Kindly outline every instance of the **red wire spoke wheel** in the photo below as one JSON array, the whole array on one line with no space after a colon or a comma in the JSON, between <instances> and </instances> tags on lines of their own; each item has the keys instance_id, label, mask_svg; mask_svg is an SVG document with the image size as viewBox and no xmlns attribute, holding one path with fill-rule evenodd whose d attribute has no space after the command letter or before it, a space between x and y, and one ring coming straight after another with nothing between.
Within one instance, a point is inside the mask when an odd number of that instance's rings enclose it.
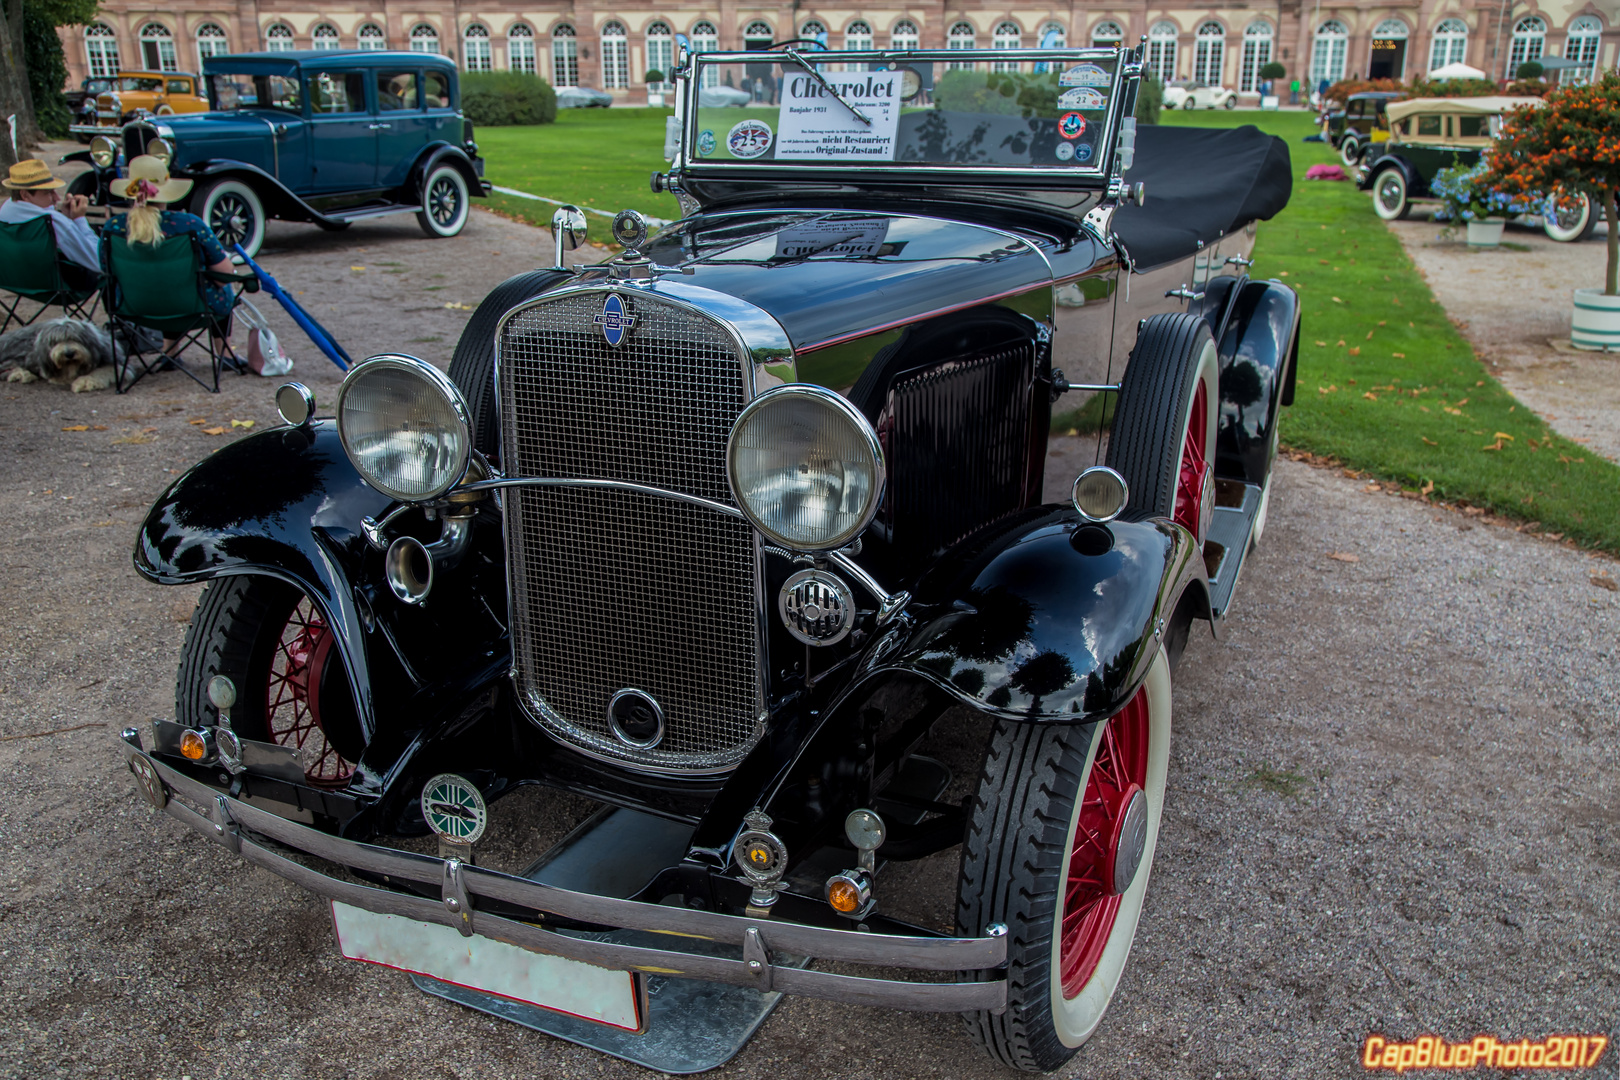
<instances>
[{"instance_id":1,"label":"red wire spoke wheel","mask_svg":"<svg viewBox=\"0 0 1620 1080\"><path fill-rule=\"evenodd\" d=\"M271 741L297 750L307 778L313 784L329 786L344 784L353 774L356 767L341 756L328 738L321 722L321 689L328 664L333 660L334 638L308 598L301 596L278 636L265 687L265 715Z\"/></svg>"},{"instance_id":2,"label":"red wire spoke wheel","mask_svg":"<svg viewBox=\"0 0 1620 1080\"><path fill-rule=\"evenodd\" d=\"M1177 479L1174 520L1201 540L1206 530L1205 509L1213 493L1213 468L1209 456L1210 441L1209 420L1209 388L1202 379L1195 382L1193 399L1188 412Z\"/></svg>"},{"instance_id":3,"label":"red wire spoke wheel","mask_svg":"<svg viewBox=\"0 0 1620 1080\"><path fill-rule=\"evenodd\" d=\"M237 704L231 711L232 728L244 739L277 744L294 750L309 785L339 789L351 780L366 744L336 636L313 601L297 587L267 577L244 575L216 579L205 588L188 630L176 684L176 720L189 727L218 724L218 712L207 702L206 685L215 674L227 676L237 687Z\"/></svg>"}]
</instances>

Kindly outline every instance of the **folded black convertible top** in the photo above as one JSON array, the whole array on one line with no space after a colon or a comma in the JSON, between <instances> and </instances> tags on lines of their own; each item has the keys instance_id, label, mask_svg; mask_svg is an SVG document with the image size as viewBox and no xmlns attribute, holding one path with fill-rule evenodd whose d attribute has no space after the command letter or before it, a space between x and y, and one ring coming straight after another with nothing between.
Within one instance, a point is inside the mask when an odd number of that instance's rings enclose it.
<instances>
[{"instance_id":1,"label":"folded black convertible top","mask_svg":"<svg viewBox=\"0 0 1620 1080\"><path fill-rule=\"evenodd\" d=\"M1231 130L1152 125L1138 128L1134 166L1123 176L1128 184L1145 184L1145 206L1126 205L1115 214L1113 227L1139 271L1194 254L1201 241L1205 246L1253 221L1271 218L1288 204L1293 177L1287 143L1248 124Z\"/></svg>"}]
</instances>

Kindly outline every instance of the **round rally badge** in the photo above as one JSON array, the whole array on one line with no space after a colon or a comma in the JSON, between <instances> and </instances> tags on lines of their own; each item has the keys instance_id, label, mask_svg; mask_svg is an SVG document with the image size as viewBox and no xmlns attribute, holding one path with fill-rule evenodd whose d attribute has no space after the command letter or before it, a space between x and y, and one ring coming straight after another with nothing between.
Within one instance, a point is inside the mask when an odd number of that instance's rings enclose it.
<instances>
[{"instance_id":1,"label":"round rally badge","mask_svg":"<svg viewBox=\"0 0 1620 1080\"><path fill-rule=\"evenodd\" d=\"M731 128L727 138L728 149L736 158L751 159L761 157L770 149L773 142L772 129L763 121L750 118L739 122Z\"/></svg>"},{"instance_id":2,"label":"round rally badge","mask_svg":"<svg viewBox=\"0 0 1620 1080\"><path fill-rule=\"evenodd\" d=\"M1094 148L1090 143L1080 143L1074 145L1074 156L1076 161L1080 163L1085 163L1092 157Z\"/></svg>"},{"instance_id":3,"label":"round rally badge","mask_svg":"<svg viewBox=\"0 0 1620 1080\"><path fill-rule=\"evenodd\" d=\"M1083 134L1087 126L1084 118L1077 112L1068 112L1059 121L1060 134L1066 139L1076 139Z\"/></svg>"},{"instance_id":4,"label":"round rally badge","mask_svg":"<svg viewBox=\"0 0 1620 1080\"><path fill-rule=\"evenodd\" d=\"M1061 161L1067 161L1073 158L1075 153L1075 147L1073 143L1065 142L1060 142L1055 149L1056 157Z\"/></svg>"},{"instance_id":5,"label":"round rally badge","mask_svg":"<svg viewBox=\"0 0 1620 1080\"><path fill-rule=\"evenodd\" d=\"M698 153L702 156L709 156L713 154L716 148L717 142L714 132L706 129L700 132L697 142Z\"/></svg>"},{"instance_id":6,"label":"round rally badge","mask_svg":"<svg viewBox=\"0 0 1620 1080\"><path fill-rule=\"evenodd\" d=\"M432 831L447 843L470 846L482 837L487 821L487 807L477 787L461 776L454 774L441 774L430 779L423 787L421 801L423 817Z\"/></svg>"}]
</instances>

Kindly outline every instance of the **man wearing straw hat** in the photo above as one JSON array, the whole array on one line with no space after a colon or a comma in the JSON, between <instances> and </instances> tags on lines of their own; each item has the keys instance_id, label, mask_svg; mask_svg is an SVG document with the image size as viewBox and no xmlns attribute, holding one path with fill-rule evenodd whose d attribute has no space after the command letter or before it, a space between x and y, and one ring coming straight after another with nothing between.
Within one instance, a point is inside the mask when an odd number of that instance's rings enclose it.
<instances>
[{"instance_id":1,"label":"man wearing straw hat","mask_svg":"<svg viewBox=\"0 0 1620 1080\"><path fill-rule=\"evenodd\" d=\"M59 253L72 265L64 267L69 285L81 288L92 286L99 277L98 238L85 218L89 200L83 195L68 195L58 210L58 191L66 182L54 177L45 163L37 159L28 159L11 166L8 177L0 182L10 193L10 198L0 205L0 223L18 224L46 214L51 218Z\"/></svg>"}]
</instances>

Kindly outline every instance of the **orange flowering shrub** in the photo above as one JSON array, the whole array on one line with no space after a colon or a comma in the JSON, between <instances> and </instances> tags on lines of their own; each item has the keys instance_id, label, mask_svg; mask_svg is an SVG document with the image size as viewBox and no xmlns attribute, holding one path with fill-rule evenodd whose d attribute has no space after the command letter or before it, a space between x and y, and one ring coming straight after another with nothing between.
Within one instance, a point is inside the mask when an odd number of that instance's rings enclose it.
<instances>
[{"instance_id":1,"label":"orange flowering shrub","mask_svg":"<svg viewBox=\"0 0 1620 1080\"><path fill-rule=\"evenodd\" d=\"M1333 101L1342 104L1348 101L1350 96L1357 93L1372 92L1386 92L1407 93L1407 87L1396 79L1381 79L1373 80L1357 78L1349 78L1330 85L1323 97L1323 101Z\"/></svg>"},{"instance_id":2,"label":"orange flowering shrub","mask_svg":"<svg viewBox=\"0 0 1620 1080\"><path fill-rule=\"evenodd\" d=\"M1502 132L1488 155L1489 170L1482 182L1503 195L1530 198L1546 195L1569 198L1578 193L1587 195L1595 206L1602 206L1608 226L1608 254L1605 292L1616 296L1620 263L1620 227L1617 223L1616 195L1620 182L1620 75L1609 71L1602 80L1582 86L1560 87L1546 95L1543 106L1517 109L1507 119Z\"/></svg>"}]
</instances>

